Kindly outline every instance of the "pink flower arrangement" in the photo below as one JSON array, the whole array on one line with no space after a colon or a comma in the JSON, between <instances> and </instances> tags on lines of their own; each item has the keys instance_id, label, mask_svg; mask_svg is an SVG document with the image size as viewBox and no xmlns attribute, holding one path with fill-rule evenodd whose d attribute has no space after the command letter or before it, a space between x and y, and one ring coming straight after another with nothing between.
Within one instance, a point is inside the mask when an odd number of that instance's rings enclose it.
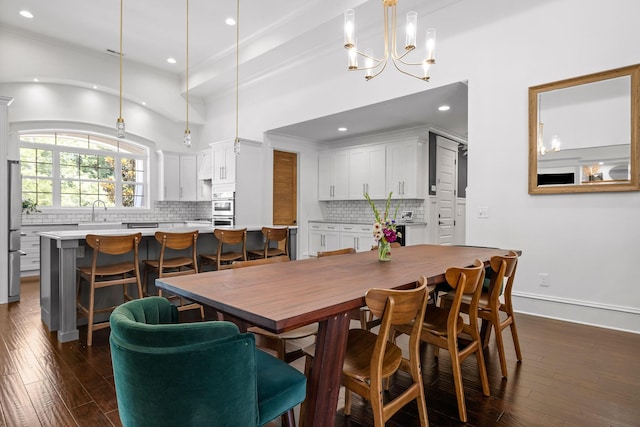
<instances>
[{"instance_id":1,"label":"pink flower arrangement","mask_svg":"<svg viewBox=\"0 0 640 427\"><path fill-rule=\"evenodd\" d=\"M375 220L373 228L373 235L376 242L393 243L402 235L396 230L396 218L399 205L395 207L393 218L389 218L389 211L392 194L391 191L386 201L384 216L382 216L367 193L363 194L374 212Z\"/></svg>"}]
</instances>

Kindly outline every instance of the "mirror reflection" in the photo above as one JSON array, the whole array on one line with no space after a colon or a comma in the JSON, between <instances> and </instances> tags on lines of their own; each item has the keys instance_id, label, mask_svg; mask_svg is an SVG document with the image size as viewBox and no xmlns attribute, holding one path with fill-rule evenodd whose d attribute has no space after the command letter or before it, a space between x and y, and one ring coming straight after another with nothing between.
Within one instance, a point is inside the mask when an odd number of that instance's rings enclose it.
<instances>
[{"instance_id":1,"label":"mirror reflection","mask_svg":"<svg viewBox=\"0 0 640 427\"><path fill-rule=\"evenodd\" d=\"M529 88L530 114L530 129L529 190L530 194L606 191L628 191L640 189L638 182L638 65Z\"/></svg>"}]
</instances>

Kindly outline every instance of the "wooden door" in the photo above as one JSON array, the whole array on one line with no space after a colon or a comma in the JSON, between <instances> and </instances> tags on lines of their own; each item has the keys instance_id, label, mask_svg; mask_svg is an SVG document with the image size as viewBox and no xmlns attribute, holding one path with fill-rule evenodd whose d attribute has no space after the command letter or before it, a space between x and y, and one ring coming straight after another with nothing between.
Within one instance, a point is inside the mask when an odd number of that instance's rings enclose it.
<instances>
[{"instance_id":1,"label":"wooden door","mask_svg":"<svg viewBox=\"0 0 640 427\"><path fill-rule=\"evenodd\" d=\"M297 154L293 153L274 150L273 155L273 225L297 225Z\"/></svg>"}]
</instances>

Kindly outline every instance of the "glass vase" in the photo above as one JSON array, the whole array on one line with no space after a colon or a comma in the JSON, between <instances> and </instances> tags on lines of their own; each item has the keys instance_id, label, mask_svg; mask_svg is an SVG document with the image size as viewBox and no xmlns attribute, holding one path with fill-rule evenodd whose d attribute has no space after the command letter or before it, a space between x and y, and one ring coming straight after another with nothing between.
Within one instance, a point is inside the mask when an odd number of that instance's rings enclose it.
<instances>
[{"instance_id":1,"label":"glass vase","mask_svg":"<svg viewBox=\"0 0 640 427\"><path fill-rule=\"evenodd\" d=\"M380 240L378 243L378 253L379 261L388 262L386 261L391 261L391 250L390 243Z\"/></svg>"}]
</instances>

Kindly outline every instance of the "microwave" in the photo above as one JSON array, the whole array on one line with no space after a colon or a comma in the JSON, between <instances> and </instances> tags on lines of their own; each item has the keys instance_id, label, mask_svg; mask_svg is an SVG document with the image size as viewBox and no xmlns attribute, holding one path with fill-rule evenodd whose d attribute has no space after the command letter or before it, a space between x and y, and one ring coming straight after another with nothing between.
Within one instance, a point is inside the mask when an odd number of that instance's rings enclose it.
<instances>
[{"instance_id":1,"label":"microwave","mask_svg":"<svg viewBox=\"0 0 640 427\"><path fill-rule=\"evenodd\" d=\"M233 217L235 214L235 209L234 207L235 203L233 199L217 199L219 200L214 199L212 202L212 215L215 219L215 217Z\"/></svg>"}]
</instances>

